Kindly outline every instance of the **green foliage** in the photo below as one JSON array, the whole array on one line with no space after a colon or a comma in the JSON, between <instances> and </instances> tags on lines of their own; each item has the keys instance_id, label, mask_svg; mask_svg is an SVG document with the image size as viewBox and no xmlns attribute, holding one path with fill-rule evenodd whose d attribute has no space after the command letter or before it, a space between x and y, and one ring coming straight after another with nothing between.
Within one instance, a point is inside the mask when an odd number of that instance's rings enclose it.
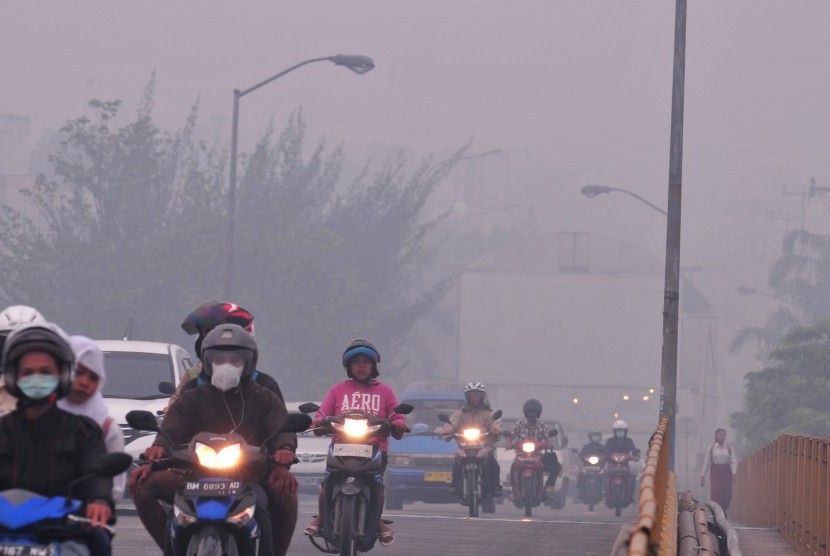
<instances>
[{"instance_id":1,"label":"green foliage","mask_svg":"<svg viewBox=\"0 0 830 556\"><path fill-rule=\"evenodd\" d=\"M446 282L423 286L420 281L435 252L425 237L440 219L424 221L422 212L428 197L450 169L445 166L440 172L430 171L428 161L407 176L402 155L388 161L373 173L367 167L343 192L337 192L343 157L340 147L327 154L322 143L304 157L305 125L298 114L275 141L269 132L250 156L241 185L236 272L240 304L250 299L258 318L267 319L267 326L258 328L262 343L275 358L280 376L293 378L289 391L318 396L335 381L345 377L339 363L343 347L356 336L370 338L383 352L392 353L420 315L436 304L446 289ZM395 372L387 366L385 373Z\"/></svg>"},{"instance_id":2,"label":"green foliage","mask_svg":"<svg viewBox=\"0 0 830 556\"><path fill-rule=\"evenodd\" d=\"M52 319L73 331L109 338L120 335L129 317L143 317L140 330L151 338L171 329L160 324L179 317L168 302L189 289L202 286L183 262L191 258L190 246L179 239L192 231L186 217L195 207L216 212L205 184L218 183L219 166L205 162L215 154L193 145L192 134L195 123L195 108L179 131L168 135L155 126L150 116L153 81L149 83L136 118L122 127L114 126L120 102L91 101L92 117L72 120L61 129L60 149L49 157L52 166L51 179L40 173L33 187L22 193L38 212L34 220L4 205L0 222L0 264L5 269L3 287L8 303L27 303L39 308Z\"/></svg>"},{"instance_id":3,"label":"green foliage","mask_svg":"<svg viewBox=\"0 0 830 556\"><path fill-rule=\"evenodd\" d=\"M152 79L142 98L135 119L118 127L120 102L91 102L93 117L72 120L60 131L60 148L49 157L50 167L25 194L39 213L35 220L4 206L0 226L0 265L4 270L4 303L29 303L72 333L83 333L100 338L119 337L129 317L135 318L136 339L182 341L178 325L191 308L205 299L222 299L226 250L227 192L224 180L226 155L193 139L198 115L196 106L176 133L163 132L152 120ZM306 126L298 113L278 135L271 128L243 162L237 200L233 300L255 313L263 370L278 378L289 396L317 398L333 383L345 377L339 360L343 347L354 337L367 337L379 346L387 362L418 317L437 303L449 282L424 283L424 273L437 249L427 237L441 219L424 219L423 205L463 151L450 162L433 167L428 160L408 173L402 155L373 170L367 166L349 185L342 185L343 148L328 150L322 141L307 152ZM385 367L387 378L396 369Z\"/></svg>"},{"instance_id":4,"label":"green foliage","mask_svg":"<svg viewBox=\"0 0 830 556\"><path fill-rule=\"evenodd\" d=\"M779 434L800 434L818 436L827 436L830 424L830 408L826 402L830 393L830 320L822 320L811 325L795 327L785 335L778 348L770 354L770 365L762 370L747 374L744 397L744 410L732 414L732 424L744 437L747 453L751 453L775 439Z\"/></svg>"}]
</instances>

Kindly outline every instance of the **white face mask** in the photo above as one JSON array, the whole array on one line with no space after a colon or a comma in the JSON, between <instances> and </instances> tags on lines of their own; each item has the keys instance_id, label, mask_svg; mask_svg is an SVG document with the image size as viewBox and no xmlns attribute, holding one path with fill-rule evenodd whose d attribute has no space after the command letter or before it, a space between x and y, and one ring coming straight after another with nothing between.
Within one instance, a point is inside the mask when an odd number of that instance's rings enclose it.
<instances>
[{"instance_id":1,"label":"white face mask","mask_svg":"<svg viewBox=\"0 0 830 556\"><path fill-rule=\"evenodd\" d=\"M212 369L211 384L223 392L227 391L239 385L243 367L237 367L233 364L225 363L226 364L214 365Z\"/></svg>"}]
</instances>

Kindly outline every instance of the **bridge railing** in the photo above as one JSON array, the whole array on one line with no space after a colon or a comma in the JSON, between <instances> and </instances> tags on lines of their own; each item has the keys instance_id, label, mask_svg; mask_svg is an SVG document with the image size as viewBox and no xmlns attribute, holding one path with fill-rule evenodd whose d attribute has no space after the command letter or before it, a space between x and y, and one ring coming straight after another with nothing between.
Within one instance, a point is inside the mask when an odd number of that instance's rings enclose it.
<instances>
[{"instance_id":1,"label":"bridge railing","mask_svg":"<svg viewBox=\"0 0 830 556\"><path fill-rule=\"evenodd\" d=\"M677 540L677 503L676 480L674 473L669 470L669 447L670 421L669 417L663 417L652 437L640 483L639 518L635 526L631 530L628 545L628 556L644 556L652 554L676 554Z\"/></svg>"},{"instance_id":2,"label":"bridge railing","mask_svg":"<svg viewBox=\"0 0 830 556\"><path fill-rule=\"evenodd\" d=\"M772 443L754 453L751 457L739 463L732 506L729 513L730 521L758 527L776 528L790 545L801 555L829 556L828 535L830 531L830 487L828 461L830 450L830 439L787 435L783 435Z\"/></svg>"}]
</instances>

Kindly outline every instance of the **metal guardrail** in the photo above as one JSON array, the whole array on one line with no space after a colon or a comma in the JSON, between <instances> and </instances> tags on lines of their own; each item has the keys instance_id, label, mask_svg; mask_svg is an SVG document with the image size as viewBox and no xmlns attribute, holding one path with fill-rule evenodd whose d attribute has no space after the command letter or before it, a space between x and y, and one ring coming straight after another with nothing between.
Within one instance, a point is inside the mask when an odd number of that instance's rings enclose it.
<instances>
[{"instance_id":1,"label":"metal guardrail","mask_svg":"<svg viewBox=\"0 0 830 556\"><path fill-rule=\"evenodd\" d=\"M830 469L827 464L830 451L830 438L818 438L801 436L783 435L739 464L732 507L730 511L730 520L753 526L778 529L785 540L801 555L829 556L828 544L830 533Z\"/></svg>"},{"instance_id":2,"label":"metal guardrail","mask_svg":"<svg viewBox=\"0 0 830 556\"><path fill-rule=\"evenodd\" d=\"M639 518L635 526L631 529L627 555L632 556L646 556L656 553L662 555L675 555L677 548L677 505L676 477L668 468L669 452L662 450L663 446L669 447L669 417L663 417L660 422L652 438L640 484L639 510Z\"/></svg>"}]
</instances>

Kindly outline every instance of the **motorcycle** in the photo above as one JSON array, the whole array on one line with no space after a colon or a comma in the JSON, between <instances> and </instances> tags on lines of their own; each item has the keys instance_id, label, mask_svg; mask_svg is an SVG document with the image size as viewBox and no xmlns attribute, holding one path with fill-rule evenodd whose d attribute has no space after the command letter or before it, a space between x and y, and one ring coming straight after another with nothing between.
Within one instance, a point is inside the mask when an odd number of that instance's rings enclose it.
<instances>
[{"instance_id":1,"label":"motorcycle","mask_svg":"<svg viewBox=\"0 0 830 556\"><path fill-rule=\"evenodd\" d=\"M379 537L378 525L382 510L381 497L383 491L382 474L382 451L378 445L366 443L373 437L388 436L392 429L391 421L360 411L350 411L341 415L325 417L317 428L327 434L338 433L338 441L331 443L327 454L321 526L319 531L324 543L320 545L315 537L309 537L313 545L322 552L344 556L353 556L371 550ZM415 407L407 403L394 407L393 414L408 415ZM316 413L320 407L312 403L305 403L298 408L304 413Z\"/></svg>"},{"instance_id":2,"label":"motorcycle","mask_svg":"<svg viewBox=\"0 0 830 556\"><path fill-rule=\"evenodd\" d=\"M545 493L544 468L541 448L535 441L526 439L521 442L521 451L517 453L511 471L511 483L514 505L519 508L524 508L524 517L531 517L533 508L538 506L543 502ZM559 432L555 428L548 433L550 437L556 436ZM514 436L509 432L504 432L501 434L507 438Z\"/></svg>"},{"instance_id":3,"label":"motorcycle","mask_svg":"<svg viewBox=\"0 0 830 556\"><path fill-rule=\"evenodd\" d=\"M604 456L595 454L588 454L581 457L581 468L579 472L578 483L580 490L580 496L583 502L588 505L589 511L593 511L595 506L600 503L603 497L604 477L604 473L603 464Z\"/></svg>"},{"instance_id":4,"label":"motorcycle","mask_svg":"<svg viewBox=\"0 0 830 556\"><path fill-rule=\"evenodd\" d=\"M462 504L467 504L470 517L478 517L480 510L489 513L495 512L495 502L492 496L483 499L482 493L487 490L483 484L483 466L488 457L495 457L492 453L494 448L486 445L485 441L489 433L485 433L478 428L469 427L459 431L455 430L446 440L448 441L455 437L458 447L456 457L461 467L463 485L462 489L463 497ZM439 414L438 419L446 424L450 424L450 418L444 414ZM492 421L498 420L502 414L501 409L492 414Z\"/></svg>"},{"instance_id":5,"label":"motorcycle","mask_svg":"<svg viewBox=\"0 0 830 556\"><path fill-rule=\"evenodd\" d=\"M635 456L623 453L612 453L607 455L606 462L605 502L608 507L615 510L615 516L620 516L622 509L628 506L632 503L632 478L630 472L630 461L637 459Z\"/></svg>"},{"instance_id":6,"label":"motorcycle","mask_svg":"<svg viewBox=\"0 0 830 556\"><path fill-rule=\"evenodd\" d=\"M186 448L174 450L169 457L153 462L153 470L174 468L187 470L187 478L176 490L172 506L169 510L167 538L163 552L165 556L226 554L233 555L257 555L262 532L256 520L256 495L253 484L268 471L271 460L265 448L268 438L261 447L249 446L242 436L235 433L221 434L202 431L192 438ZM151 412L140 410L133 410L126 414L127 423L136 430L149 430L160 434L158 422ZM287 432L302 432L308 428L311 421L308 415L288 414L283 426L274 435Z\"/></svg>"},{"instance_id":7,"label":"motorcycle","mask_svg":"<svg viewBox=\"0 0 830 556\"><path fill-rule=\"evenodd\" d=\"M111 478L127 470L133 459L126 453L115 452L107 454L95 463L91 473L72 482L68 487L66 497L48 497L23 489L10 489L0 492L0 555L32 556L87 555L91 553L88 541L90 534L89 519L77 514L83 508L83 502L71 497L75 486L96 476ZM111 526L116 522L114 514L104 528L111 538L116 533Z\"/></svg>"}]
</instances>

